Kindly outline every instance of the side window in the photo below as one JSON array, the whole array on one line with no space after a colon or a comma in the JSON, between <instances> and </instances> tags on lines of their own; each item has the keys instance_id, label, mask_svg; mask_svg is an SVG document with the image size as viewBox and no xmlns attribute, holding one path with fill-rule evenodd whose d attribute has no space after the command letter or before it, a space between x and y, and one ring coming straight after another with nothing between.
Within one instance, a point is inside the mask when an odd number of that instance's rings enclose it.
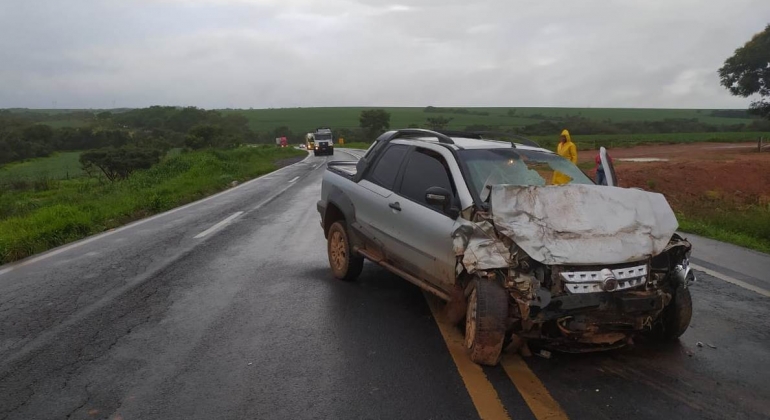
<instances>
[{"instance_id":1,"label":"side window","mask_svg":"<svg viewBox=\"0 0 770 420\"><path fill-rule=\"evenodd\" d=\"M445 161L441 155L433 151L417 148L410 156L405 169L400 191L400 195L434 209L438 211L442 211L442 209L431 206L425 201L425 193L428 188L433 187L441 187L451 192L454 192L448 169Z\"/></svg>"},{"instance_id":2,"label":"side window","mask_svg":"<svg viewBox=\"0 0 770 420\"><path fill-rule=\"evenodd\" d=\"M390 145L383 153L373 169L365 178L389 190L393 190L394 183L399 169L408 148L406 145Z\"/></svg>"}]
</instances>

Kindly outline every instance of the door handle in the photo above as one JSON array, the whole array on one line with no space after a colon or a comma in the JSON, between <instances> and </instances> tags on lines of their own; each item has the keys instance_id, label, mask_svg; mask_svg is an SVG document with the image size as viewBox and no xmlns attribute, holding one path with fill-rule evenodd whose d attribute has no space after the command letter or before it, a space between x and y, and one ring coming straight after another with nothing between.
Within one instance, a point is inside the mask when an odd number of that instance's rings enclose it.
<instances>
[{"instance_id":1,"label":"door handle","mask_svg":"<svg viewBox=\"0 0 770 420\"><path fill-rule=\"evenodd\" d=\"M399 202L392 202L394 203L389 203L389 207L395 210L400 211L401 211L401 207Z\"/></svg>"}]
</instances>

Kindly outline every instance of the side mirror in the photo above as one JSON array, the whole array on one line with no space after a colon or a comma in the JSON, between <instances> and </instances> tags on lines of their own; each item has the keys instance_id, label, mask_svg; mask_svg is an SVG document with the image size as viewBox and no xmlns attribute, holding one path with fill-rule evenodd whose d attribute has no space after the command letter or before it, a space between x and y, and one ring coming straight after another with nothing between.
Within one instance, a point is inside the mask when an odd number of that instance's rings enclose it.
<instances>
[{"instance_id":1,"label":"side mirror","mask_svg":"<svg viewBox=\"0 0 770 420\"><path fill-rule=\"evenodd\" d=\"M457 207L453 205L453 199L454 197L452 193L446 189L441 187L431 187L426 190L425 197L426 203L441 208L444 213L452 219L456 219L459 215L460 211Z\"/></svg>"}]
</instances>

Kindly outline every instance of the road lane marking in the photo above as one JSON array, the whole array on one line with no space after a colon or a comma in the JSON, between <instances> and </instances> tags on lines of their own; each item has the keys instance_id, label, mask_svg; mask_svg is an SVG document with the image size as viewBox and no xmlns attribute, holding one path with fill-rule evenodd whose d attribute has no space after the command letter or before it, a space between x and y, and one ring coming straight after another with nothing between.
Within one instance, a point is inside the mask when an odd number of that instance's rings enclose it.
<instances>
[{"instance_id":1,"label":"road lane marking","mask_svg":"<svg viewBox=\"0 0 770 420\"><path fill-rule=\"evenodd\" d=\"M534 415L539 420L566 420L569 418L554 398L553 398L544 385L529 368L519 355L508 354L503 357L501 364L503 368L527 404Z\"/></svg>"},{"instance_id":2,"label":"road lane marking","mask_svg":"<svg viewBox=\"0 0 770 420\"><path fill-rule=\"evenodd\" d=\"M200 233L193 238L197 239L202 238L222 227L241 215L244 211L240 211L235 213L214 225L208 229Z\"/></svg>"},{"instance_id":3,"label":"road lane marking","mask_svg":"<svg viewBox=\"0 0 770 420\"><path fill-rule=\"evenodd\" d=\"M448 324L444 322L436 298L423 292L444 340L474 405L480 417L485 420L495 419L510 420L510 418L493 386L488 379L480 366L472 362L465 351L464 340L462 336L455 326Z\"/></svg>"},{"instance_id":4,"label":"road lane marking","mask_svg":"<svg viewBox=\"0 0 770 420\"><path fill-rule=\"evenodd\" d=\"M298 179L299 179L299 176L298 176L294 178L289 181L289 183L293 183L294 182Z\"/></svg>"},{"instance_id":5,"label":"road lane marking","mask_svg":"<svg viewBox=\"0 0 770 420\"><path fill-rule=\"evenodd\" d=\"M0 276L16 269L24 267L57 255L70 250L87 244L125 230L130 229L159 218L164 217L193 206L201 204L262 180L269 179L264 176L272 175L295 166L297 164L292 164L276 170L264 175L250 180L236 186L204 198L146 218L135 221L123 226L83 239L43 253L33 257L16 262L9 263L10 266L0 270ZM298 163L305 163L311 156L309 153L307 157Z\"/></svg>"},{"instance_id":6,"label":"road lane marking","mask_svg":"<svg viewBox=\"0 0 770 420\"><path fill-rule=\"evenodd\" d=\"M713 270L700 266L696 264L690 263L690 267L695 270L703 272L709 275L727 282L738 286L757 293L761 295L766 297L770 297L770 291L761 288L745 282L723 274Z\"/></svg>"}]
</instances>

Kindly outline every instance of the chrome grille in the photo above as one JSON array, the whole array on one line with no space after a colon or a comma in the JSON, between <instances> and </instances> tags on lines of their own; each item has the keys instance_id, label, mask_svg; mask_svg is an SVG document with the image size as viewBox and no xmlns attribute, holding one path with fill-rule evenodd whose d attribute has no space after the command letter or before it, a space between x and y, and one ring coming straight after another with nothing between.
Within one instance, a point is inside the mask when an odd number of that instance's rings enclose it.
<instances>
[{"instance_id":1,"label":"chrome grille","mask_svg":"<svg viewBox=\"0 0 770 420\"><path fill-rule=\"evenodd\" d=\"M605 281L610 277L617 281L617 287L612 291L628 289L646 284L648 271L647 265L639 265L639 266L591 271L570 271L560 272L565 284L565 288L571 293L595 293L605 291ZM612 276L608 276L608 272L602 272L606 270L611 272Z\"/></svg>"}]
</instances>

